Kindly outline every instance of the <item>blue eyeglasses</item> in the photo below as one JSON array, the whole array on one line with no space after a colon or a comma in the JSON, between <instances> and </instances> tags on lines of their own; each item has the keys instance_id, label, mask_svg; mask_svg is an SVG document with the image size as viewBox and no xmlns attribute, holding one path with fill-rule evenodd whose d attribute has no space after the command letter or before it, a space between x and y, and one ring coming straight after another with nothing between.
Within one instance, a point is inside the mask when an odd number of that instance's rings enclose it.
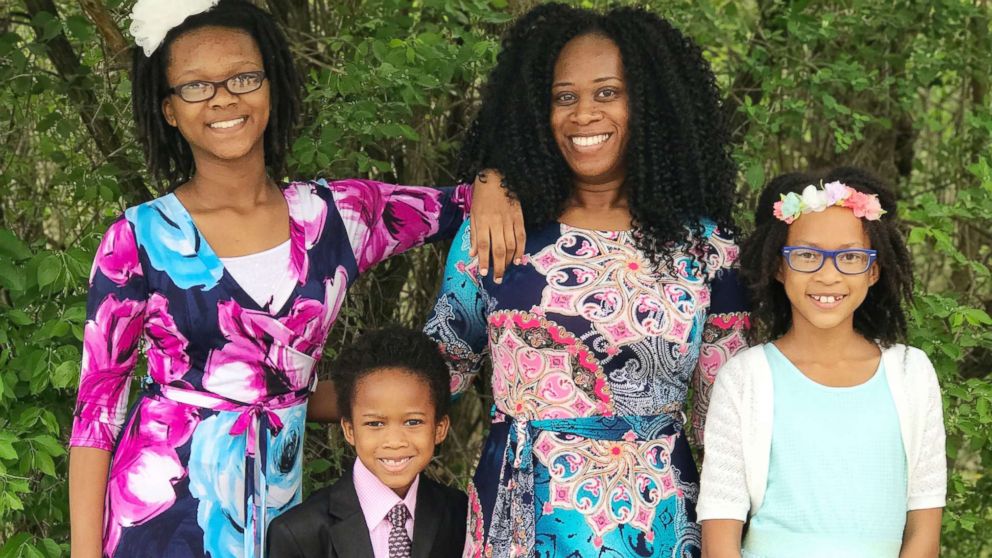
<instances>
[{"instance_id":1,"label":"blue eyeglasses","mask_svg":"<svg viewBox=\"0 0 992 558\"><path fill-rule=\"evenodd\" d=\"M841 273L848 275L858 275L866 272L877 259L877 251L869 249L824 250L816 248L803 246L784 246L781 251L791 269L803 273L813 273L820 270L828 258L832 260L836 269Z\"/></svg>"}]
</instances>

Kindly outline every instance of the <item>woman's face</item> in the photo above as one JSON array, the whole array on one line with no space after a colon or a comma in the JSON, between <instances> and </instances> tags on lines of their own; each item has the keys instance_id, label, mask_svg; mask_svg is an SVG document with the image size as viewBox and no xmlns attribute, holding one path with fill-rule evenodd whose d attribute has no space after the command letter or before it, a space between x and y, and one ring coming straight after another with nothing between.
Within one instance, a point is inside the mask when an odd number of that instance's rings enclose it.
<instances>
[{"instance_id":1,"label":"woman's face","mask_svg":"<svg viewBox=\"0 0 992 558\"><path fill-rule=\"evenodd\" d=\"M621 53L616 44L608 38L595 34L586 34L574 38L564 46L555 64L551 95L551 128L560 151L570 167L576 180L587 186L611 186L623 181L625 175L624 160L628 138L628 100Z\"/></svg>"},{"instance_id":2,"label":"woman's face","mask_svg":"<svg viewBox=\"0 0 992 558\"><path fill-rule=\"evenodd\" d=\"M264 156L263 138L270 111L270 92L268 80L264 80L260 89L240 95L231 94L224 86L217 86L215 95L210 100L192 103L184 100L177 94L169 94L161 103L166 122L177 128L190 145L198 165L210 159L229 162L242 160L248 156ZM166 76L170 88L196 81L222 81L240 73L264 70L261 54L253 38L243 31L221 27L204 27L189 32L176 39L170 46Z\"/></svg>"}]
</instances>

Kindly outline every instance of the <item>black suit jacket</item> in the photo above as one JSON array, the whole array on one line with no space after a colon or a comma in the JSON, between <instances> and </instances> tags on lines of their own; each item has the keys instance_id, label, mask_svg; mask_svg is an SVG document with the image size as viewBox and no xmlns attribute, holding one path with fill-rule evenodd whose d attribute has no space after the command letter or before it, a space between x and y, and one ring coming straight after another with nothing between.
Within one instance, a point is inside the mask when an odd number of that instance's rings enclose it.
<instances>
[{"instance_id":1,"label":"black suit jacket","mask_svg":"<svg viewBox=\"0 0 992 558\"><path fill-rule=\"evenodd\" d=\"M268 557L273 558L374 558L370 535L356 492L351 471L347 471L337 482L314 493L304 502L273 520L269 527L267 537ZM418 486L412 545L412 558L459 558L462 554L466 532L467 498L461 491L441 485L421 474Z\"/></svg>"}]
</instances>

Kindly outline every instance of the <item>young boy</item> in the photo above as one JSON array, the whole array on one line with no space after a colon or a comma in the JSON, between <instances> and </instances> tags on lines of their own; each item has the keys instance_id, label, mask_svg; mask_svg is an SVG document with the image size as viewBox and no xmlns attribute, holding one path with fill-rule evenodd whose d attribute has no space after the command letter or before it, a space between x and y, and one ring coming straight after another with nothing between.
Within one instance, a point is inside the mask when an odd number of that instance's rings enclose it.
<instances>
[{"instance_id":1,"label":"young boy","mask_svg":"<svg viewBox=\"0 0 992 558\"><path fill-rule=\"evenodd\" d=\"M433 457L435 446L444 440L448 430L449 372L433 341L421 332L402 328L388 328L364 335L338 357L332 372L344 436L358 454L353 468L335 483L314 493L302 504L272 521L268 531L268 555L273 558L319 557L324 558L441 558L462 556L468 500L463 492L440 485L421 473Z\"/></svg>"}]
</instances>

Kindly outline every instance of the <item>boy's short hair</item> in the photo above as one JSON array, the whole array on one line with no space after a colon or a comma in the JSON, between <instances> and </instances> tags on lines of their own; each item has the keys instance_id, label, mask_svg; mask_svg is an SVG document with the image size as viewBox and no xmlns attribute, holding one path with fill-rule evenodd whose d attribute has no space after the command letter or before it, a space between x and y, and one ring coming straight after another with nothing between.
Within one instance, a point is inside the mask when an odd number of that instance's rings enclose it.
<instances>
[{"instance_id":1,"label":"boy's short hair","mask_svg":"<svg viewBox=\"0 0 992 558\"><path fill-rule=\"evenodd\" d=\"M435 417L439 419L448 413L450 397L450 372L434 341L423 332L404 327L393 326L365 333L358 337L353 344L343 349L333 364L331 376L335 386L339 411L342 417L351 420L353 401L357 385L362 378L376 371L388 368L401 369L421 379L428 384L432 402L435 407Z\"/></svg>"}]
</instances>

